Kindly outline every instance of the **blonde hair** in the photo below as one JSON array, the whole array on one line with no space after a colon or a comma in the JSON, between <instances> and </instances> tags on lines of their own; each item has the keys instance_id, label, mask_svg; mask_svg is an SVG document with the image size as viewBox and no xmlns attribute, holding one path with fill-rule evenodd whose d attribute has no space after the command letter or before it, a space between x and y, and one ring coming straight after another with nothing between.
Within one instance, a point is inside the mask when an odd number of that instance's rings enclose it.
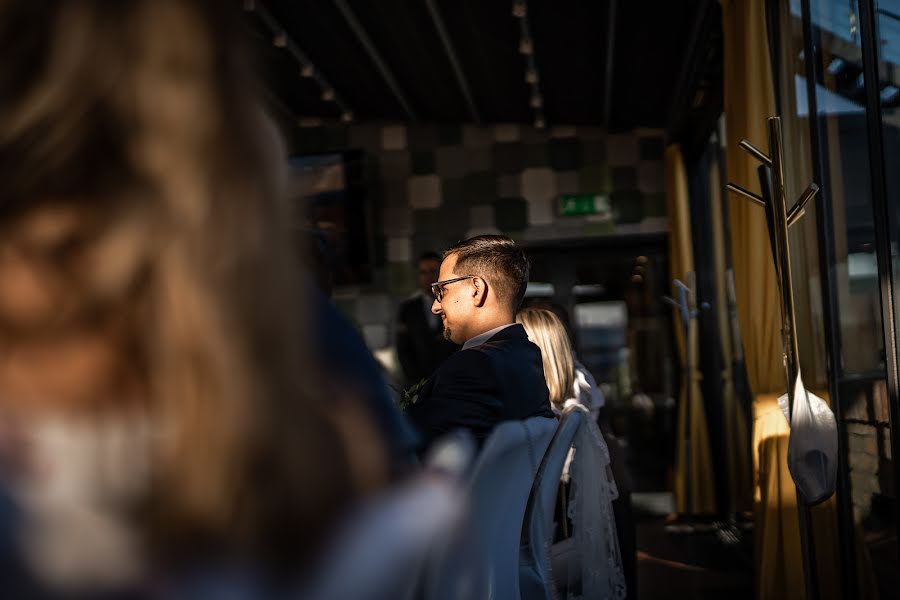
<instances>
[{"instance_id":1,"label":"blonde hair","mask_svg":"<svg viewBox=\"0 0 900 600\"><path fill-rule=\"evenodd\" d=\"M574 360L570 341L563 325L557 316L549 310L541 308L527 307L517 312L516 321L524 326L530 340L538 346L541 350L544 373L548 388L551 402L559 406L572 396L574 384Z\"/></svg>"},{"instance_id":2,"label":"blonde hair","mask_svg":"<svg viewBox=\"0 0 900 600\"><path fill-rule=\"evenodd\" d=\"M163 435L157 436L153 490L146 503L147 530L170 550L194 543L278 551L295 557L316 544L355 494L340 429L310 390L323 391L300 342L312 335L298 307L303 306L295 281L282 184L275 169L283 157L264 134L268 125L255 96L254 82L238 34L239 14L230 4L209 0L60 1L51 4L0 0L0 52L14 63L0 71L0 203L0 226L6 249L26 257L47 306L26 311L20 302L0 297L0 357L36 340L51 346L73 331L102 332L120 351L116 378L140 382L146 410ZM119 388L110 383L97 410L120 410ZM50 225L30 226L48 214Z\"/></svg>"}]
</instances>

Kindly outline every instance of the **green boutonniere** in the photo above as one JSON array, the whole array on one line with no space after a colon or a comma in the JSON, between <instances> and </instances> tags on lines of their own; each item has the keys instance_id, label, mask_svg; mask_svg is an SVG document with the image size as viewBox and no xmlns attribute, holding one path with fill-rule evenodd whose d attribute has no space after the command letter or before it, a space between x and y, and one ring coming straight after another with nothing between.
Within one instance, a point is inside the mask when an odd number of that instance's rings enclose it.
<instances>
[{"instance_id":1,"label":"green boutonniere","mask_svg":"<svg viewBox=\"0 0 900 600\"><path fill-rule=\"evenodd\" d=\"M399 405L404 412L408 411L418 400L419 393L426 383L427 379L423 377L420 381L403 392Z\"/></svg>"}]
</instances>

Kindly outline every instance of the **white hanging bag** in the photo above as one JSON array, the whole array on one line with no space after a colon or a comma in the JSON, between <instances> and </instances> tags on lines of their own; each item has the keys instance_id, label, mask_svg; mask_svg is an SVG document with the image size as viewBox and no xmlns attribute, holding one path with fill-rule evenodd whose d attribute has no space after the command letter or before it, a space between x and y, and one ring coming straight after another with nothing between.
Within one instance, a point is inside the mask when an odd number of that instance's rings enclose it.
<instances>
[{"instance_id":1,"label":"white hanging bag","mask_svg":"<svg viewBox=\"0 0 900 600\"><path fill-rule=\"evenodd\" d=\"M809 392L804 385L799 370L794 387L794 397L793 414L790 414L787 394L782 395L778 400L779 405L790 425L790 435L788 449L788 467L797 488L810 505L820 504L834 493L836 483L838 452L838 442L836 420L834 414L825 400Z\"/></svg>"}]
</instances>

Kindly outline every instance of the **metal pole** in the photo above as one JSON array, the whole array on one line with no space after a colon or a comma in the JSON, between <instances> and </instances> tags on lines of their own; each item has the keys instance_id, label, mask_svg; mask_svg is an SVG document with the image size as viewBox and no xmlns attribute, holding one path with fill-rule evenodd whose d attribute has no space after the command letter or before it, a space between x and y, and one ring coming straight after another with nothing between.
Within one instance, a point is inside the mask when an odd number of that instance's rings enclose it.
<instances>
[{"instance_id":1,"label":"metal pole","mask_svg":"<svg viewBox=\"0 0 900 600\"><path fill-rule=\"evenodd\" d=\"M858 594L854 524L850 488L846 426L843 419L840 384L843 371L840 355L841 337L838 296L836 285L833 205L830 190L830 170L827 148L827 137L823 134L825 123L818 110L817 83L823 79L822 66L816 51L821 34L820 30L813 31L810 0L801 0L801 7L809 123L810 144L812 153L813 178L821 186L816 213L816 226L819 255L819 274L823 313L829 394L838 429L838 467L837 496L838 538L842 566L841 575L843 598L851 598ZM785 5L782 10L789 11Z\"/></svg>"},{"instance_id":2,"label":"metal pole","mask_svg":"<svg viewBox=\"0 0 900 600\"><path fill-rule=\"evenodd\" d=\"M452 42L448 33L439 9L436 4L435 0L426 0L426 4L436 30L444 48L445 52L453 70L455 77L469 109L470 114L477 124L481 124L481 119L468 82Z\"/></svg>"},{"instance_id":3,"label":"metal pole","mask_svg":"<svg viewBox=\"0 0 900 600\"><path fill-rule=\"evenodd\" d=\"M685 451L684 482L684 507L687 523L684 527L679 525L678 529L693 533L693 515L692 466L691 430L690 426L693 394L693 358L692 354L693 340L691 333L692 306L688 298L692 290L691 285L694 279L694 272L687 272L688 285L677 279L672 281L678 292L678 301L664 295L663 300L677 308L678 319L682 327L685 350L682 372L682 383L685 387L685 394L683 398L686 424L683 440Z\"/></svg>"},{"instance_id":4,"label":"metal pole","mask_svg":"<svg viewBox=\"0 0 900 600\"><path fill-rule=\"evenodd\" d=\"M883 337L886 366L886 382L889 402L892 450L895 487L900 481L900 462L897 458L900 451L900 381L898 369L897 336L895 318L893 275L891 260L890 217L886 188L878 67L878 51L879 41L873 0L859 0L860 13L859 17L863 58L870 173L881 300ZM900 514L900 494L895 494L894 514L896 527L896 516Z\"/></svg>"},{"instance_id":5,"label":"metal pole","mask_svg":"<svg viewBox=\"0 0 900 600\"><path fill-rule=\"evenodd\" d=\"M774 216L776 247L779 257L782 303L782 331L784 351L784 362L790 411L792 416L794 403L794 387L799 373L798 358L799 354L795 328L795 317L791 265L784 186L783 159L781 140L780 117L772 117L768 119L769 133L769 148L772 165L772 205ZM816 572L815 546L811 526L810 509L802 495L798 491L797 502L806 594L807 600L817 600L819 596L818 582Z\"/></svg>"},{"instance_id":6,"label":"metal pole","mask_svg":"<svg viewBox=\"0 0 900 600\"><path fill-rule=\"evenodd\" d=\"M372 41L368 34L362 26L358 18L349 5L346 0L334 0L334 4L344 18L351 30L355 35L397 101L406 113L410 120L416 121L417 117L394 75Z\"/></svg>"},{"instance_id":7,"label":"metal pole","mask_svg":"<svg viewBox=\"0 0 900 600\"><path fill-rule=\"evenodd\" d=\"M604 79L603 122L603 127L609 131L612 103L612 92L614 65L615 44L617 27L615 25L616 16L617 0L609 0L607 19L607 27L606 38L607 42L605 62Z\"/></svg>"},{"instance_id":8,"label":"metal pole","mask_svg":"<svg viewBox=\"0 0 900 600\"><path fill-rule=\"evenodd\" d=\"M687 287L683 283L679 287L679 302L686 308L682 311L686 352L685 353L685 365L686 393L684 442L685 446L685 506L688 518L688 526L693 528L693 519L695 511L695 500L693 496L692 465L693 455L691 421L694 396L693 392L694 348L696 342L694 334L696 329L692 327L693 311L692 296L694 288L694 273L690 271L687 275Z\"/></svg>"}]
</instances>

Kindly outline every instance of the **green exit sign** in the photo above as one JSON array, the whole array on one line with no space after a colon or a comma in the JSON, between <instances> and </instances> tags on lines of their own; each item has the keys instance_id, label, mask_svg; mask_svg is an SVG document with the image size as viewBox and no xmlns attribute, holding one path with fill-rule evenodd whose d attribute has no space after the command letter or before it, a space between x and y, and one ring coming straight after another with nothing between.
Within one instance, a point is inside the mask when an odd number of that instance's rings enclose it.
<instances>
[{"instance_id":1,"label":"green exit sign","mask_svg":"<svg viewBox=\"0 0 900 600\"><path fill-rule=\"evenodd\" d=\"M600 215L610 216L610 210L609 201L607 196L592 194L565 194L559 196L560 206L560 215L567 216Z\"/></svg>"}]
</instances>

